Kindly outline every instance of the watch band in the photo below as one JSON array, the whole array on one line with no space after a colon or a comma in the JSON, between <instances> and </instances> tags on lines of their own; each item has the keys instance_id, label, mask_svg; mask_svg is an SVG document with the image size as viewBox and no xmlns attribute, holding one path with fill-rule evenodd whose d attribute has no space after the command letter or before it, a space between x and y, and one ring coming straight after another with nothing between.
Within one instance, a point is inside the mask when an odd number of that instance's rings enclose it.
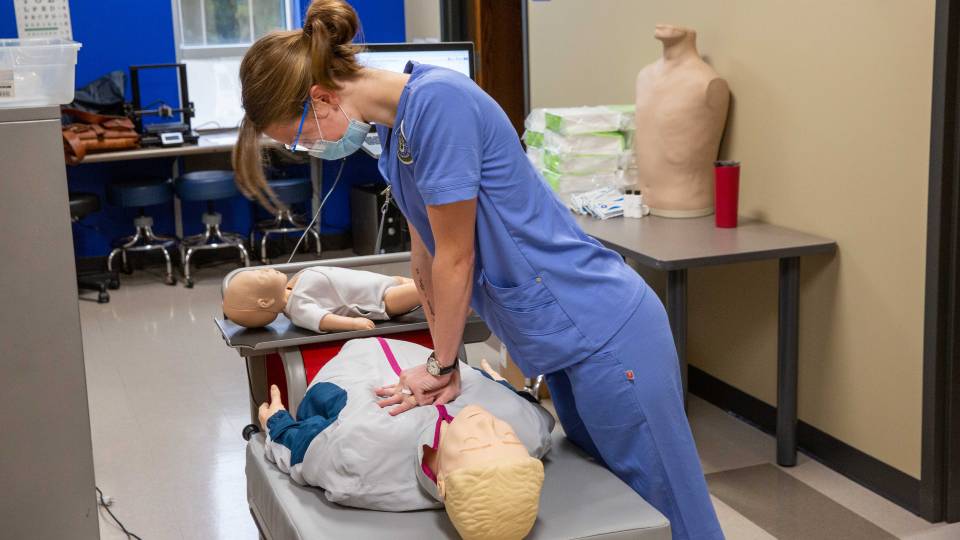
<instances>
[{"instance_id":1,"label":"watch band","mask_svg":"<svg viewBox=\"0 0 960 540\"><path fill-rule=\"evenodd\" d=\"M428 364L432 362L437 366L438 370L434 376L441 376L446 375L452 372L458 368L459 364L459 359L455 358L454 362L449 366L444 367L440 365L439 361L436 356L435 352L431 352L430 356L428 358Z\"/></svg>"}]
</instances>

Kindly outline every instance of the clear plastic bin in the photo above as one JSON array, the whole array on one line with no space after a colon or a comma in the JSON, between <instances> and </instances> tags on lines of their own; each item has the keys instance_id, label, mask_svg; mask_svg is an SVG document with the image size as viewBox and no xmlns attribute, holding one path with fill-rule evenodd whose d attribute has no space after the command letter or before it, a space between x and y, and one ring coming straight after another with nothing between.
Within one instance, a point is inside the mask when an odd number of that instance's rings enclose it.
<instances>
[{"instance_id":1,"label":"clear plastic bin","mask_svg":"<svg viewBox=\"0 0 960 540\"><path fill-rule=\"evenodd\" d=\"M54 106L72 102L74 94L75 68L80 43L62 39L1 39L0 44L0 108L12 108Z\"/></svg>"}]
</instances>

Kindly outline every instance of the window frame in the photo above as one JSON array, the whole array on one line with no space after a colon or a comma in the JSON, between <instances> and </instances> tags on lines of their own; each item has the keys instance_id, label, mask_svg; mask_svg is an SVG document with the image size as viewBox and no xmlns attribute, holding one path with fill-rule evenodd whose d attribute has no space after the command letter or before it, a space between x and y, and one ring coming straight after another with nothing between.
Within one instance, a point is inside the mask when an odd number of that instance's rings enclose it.
<instances>
[{"instance_id":1,"label":"window frame","mask_svg":"<svg viewBox=\"0 0 960 540\"><path fill-rule=\"evenodd\" d=\"M183 32L181 5L181 0L171 0L176 56L178 62L185 60L225 57L243 56L251 44L235 44L221 45L217 44L195 45L183 45ZM288 30L295 28L296 24L296 14L297 0L282 0L285 7L285 23ZM253 0L246 0L250 5L250 24L253 25ZM255 35L251 26L251 36Z\"/></svg>"}]
</instances>

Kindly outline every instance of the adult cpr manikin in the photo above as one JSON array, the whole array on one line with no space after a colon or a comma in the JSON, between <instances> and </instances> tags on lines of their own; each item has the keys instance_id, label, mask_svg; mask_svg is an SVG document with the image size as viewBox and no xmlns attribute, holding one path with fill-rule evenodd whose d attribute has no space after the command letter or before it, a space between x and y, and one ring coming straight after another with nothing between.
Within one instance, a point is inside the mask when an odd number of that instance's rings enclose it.
<instances>
[{"instance_id":1,"label":"adult cpr manikin","mask_svg":"<svg viewBox=\"0 0 960 540\"><path fill-rule=\"evenodd\" d=\"M726 81L711 67L702 60L696 48L696 32L689 28L659 24L653 37L663 42L663 57L642 69L636 79L636 130L634 142L639 184L651 214L666 217L687 218L704 216L713 212L714 166L726 120L729 103L729 91Z\"/></svg>"},{"instance_id":2,"label":"adult cpr manikin","mask_svg":"<svg viewBox=\"0 0 960 540\"><path fill-rule=\"evenodd\" d=\"M268 268L248 270L239 273L230 281L224 294L223 312L231 321L248 328L265 326L274 320L278 313L284 312L295 325L314 331L368 330L374 328L373 320L388 320L391 316L407 313L419 305L419 295L411 279L399 276L391 277L371 272L335 267L315 266L302 270L288 280L284 273Z\"/></svg>"},{"instance_id":3,"label":"adult cpr manikin","mask_svg":"<svg viewBox=\"0 0 960 540\"><path fill-rule=\"evenodd\" d=\"M376 510L403 511L444 507L459 533L466 539L523 538L535 522L543 476L541 458L549 450L554 418L541 407L524 400L513 391L465 365L461 364L462 394L447 406L422 406L395 417L377 404L375 389L397 383L399 371L423 363L431 351L414 343L376 338L350 340L332 360L320 369L308 388L294 420L281 406L276 389L272 404L261 406L261 419L269 436L265 456L298 483L321 487L329 500L343 505Z\"/></svg>"}]
</instances>

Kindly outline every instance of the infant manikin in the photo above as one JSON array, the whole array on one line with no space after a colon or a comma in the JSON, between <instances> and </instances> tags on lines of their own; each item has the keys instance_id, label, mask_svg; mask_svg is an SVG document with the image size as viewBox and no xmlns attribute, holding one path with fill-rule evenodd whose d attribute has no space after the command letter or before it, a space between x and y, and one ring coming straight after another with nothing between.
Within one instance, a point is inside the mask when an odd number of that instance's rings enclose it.
<instances>
[{"instance_id":1,"label":"infant manikin","mask_svg":"<svg viewBox=\"0 0 960 540\"><path fill-rule=\"evenodd\" d=\"M419 406L395 417L379 406L376 392L397 381L400 370L421 364L431 351L414 343L376 338L347 341L339 354L317 372L293 418L284 408L278 388L271 387L271 402L260 406L259 417L268 439L264 455L297 483L323 488L327 500L343 505L385 511L405 511L444 507L458 533L467 540L520 539L527 535L535 523L544 475L541 459L549 450L554 421L550 413L513 389L484 363L484 372L461 363L462 394L444 406Z\"/></svg>"},{"instance_id":2,"label":"infant manikin","mask_svg":"<svg viewBox=\"0 0 960 540\"><path fill-rule=\"evenodd\" d=\"M248 328L261 327L271 323L281 311L297 326L314 331L341 331L374 329L374 320L387 320L393 316L409 312L419 305L419 294L412 279L398 276L386 276L376 273L345 268L316 266L302 270L288 280L286 274L270 268L253 269L241 272L231 279L224 294L223 312L231 321Z\"/></svg>"}]
</instances>

